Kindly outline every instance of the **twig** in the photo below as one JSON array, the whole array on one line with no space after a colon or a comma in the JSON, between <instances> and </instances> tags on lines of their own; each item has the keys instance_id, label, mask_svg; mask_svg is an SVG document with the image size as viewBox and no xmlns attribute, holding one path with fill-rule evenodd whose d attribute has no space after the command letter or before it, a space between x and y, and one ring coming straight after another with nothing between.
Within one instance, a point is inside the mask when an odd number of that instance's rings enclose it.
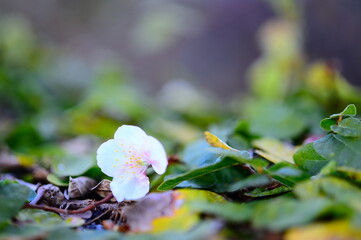
<instances>
[{"instance_id":1,"label":"twig","mask_svg":"<svg viewBox=\"0 0 361 240\"><path fill-rule=\"evenodd\" d=\"M102 217L106 214L110 212L112 210L110 209L107 210L99 215L93 219L85 223L84 225L88 225L94 222Z\"/></svg>"},{"instance_id":2,"label":"twig","mask_svg":"<svg viewBox=\"0 0 361 240\"><path fill-rule=\"evenodd\" d=\"M113 194L111 193L101 200L93 203L86 207L78 210L67 210L53 207L36 205L28 203L27 202L24 206L24 208L39 209L50 211L58 213L67 214L78 214L86 212L92 209L101 204L108 202L113 196Z\"/></svg>"}]
</instances>

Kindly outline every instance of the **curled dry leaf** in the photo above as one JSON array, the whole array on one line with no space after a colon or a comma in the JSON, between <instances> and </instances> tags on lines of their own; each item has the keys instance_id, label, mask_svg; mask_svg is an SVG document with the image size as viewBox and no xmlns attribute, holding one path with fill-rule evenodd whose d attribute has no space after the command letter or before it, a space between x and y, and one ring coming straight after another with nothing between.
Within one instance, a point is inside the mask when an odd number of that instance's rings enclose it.
<instances>
[{"instance_id":1,"label":"curled dry leaf","mask_svg":"<svg viewBox=\"0 0 361 240\"><path fill-rule=\"evenodd\" d=\"M92 188L96 186L96 181L93 179L88 177L82 176L81 177L73 178L70 177L70 179L68 189L69 198L71 199L78 198L83 198L89 195L92 189Z\"/></svg>"},{"instance_id":2,"label":"curled dry leaf","mask_svg":"<svg viewBox=\"0 0 361 240\"><path fill-rule=\"evenodd\" d=\"M94 187L90 190L92 191L99 195L99 196L103 197L103 198L112 193L111 188L110 190L110 185L111 181L106 179L104 179L100 182ZM114 198L113 198L109 201L114 202L117 200Z\"/></svg>"},{"instance_id":3,"label":"curled dry leaf","mask_svg":"<svg viewBox=\"0 0 361 240\"><path fill-rule=\"evenodd\" d=\"M48 185L43 185L38 188L37 191L37 195L31 202L31 204L54 206L59 207L65 199L63 194L60 190L59 187L57 187L51 184L46 184Z\"/></svg>"}]
</instances>

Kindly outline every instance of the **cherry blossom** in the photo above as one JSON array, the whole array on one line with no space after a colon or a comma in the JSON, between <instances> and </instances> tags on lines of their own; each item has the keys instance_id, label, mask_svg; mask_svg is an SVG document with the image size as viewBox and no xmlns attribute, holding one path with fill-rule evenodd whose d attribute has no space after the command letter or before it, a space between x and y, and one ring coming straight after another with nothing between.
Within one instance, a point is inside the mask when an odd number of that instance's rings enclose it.
<instances>
[{"instance_id":1,"label":"cherry blossom","mask_svg":"<svg viewBox=\"0 0 361 240\"><path fill-rule=\"evenodd\" d=\"M149 180L146 174L147 168L151 165L156 173L161 174L165 172L168 163L165 150L160 142L155 138L146 134L142 129L136 126L126 125L122 125L115 133L114 138L107 141L100 146L97 151L97 161L98 165L105 174L114 178L110 185L111 191L118 202L125 200L134 200L144 197L149 191Z\"/></svg>"}]
</instances>

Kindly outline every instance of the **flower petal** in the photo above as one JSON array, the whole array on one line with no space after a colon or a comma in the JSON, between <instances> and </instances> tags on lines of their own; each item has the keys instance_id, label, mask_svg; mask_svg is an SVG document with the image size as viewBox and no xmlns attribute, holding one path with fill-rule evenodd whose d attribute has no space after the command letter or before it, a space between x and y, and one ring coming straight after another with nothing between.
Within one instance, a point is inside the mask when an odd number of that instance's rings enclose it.
<instances>
[{"instance_id":1,"label":"flower petal","mask_svg":"<svg viewBox=\"0 0 361 240\"><path fill-rule=\"evenodd\" d=\"M116 175L118 166L121 165L121 161L119 160L122 156L122 152L120 148L119 143L117 140L111 139L104 143L98 148L97 153L97 163L103 172L109 176L113 177Z\"/></svg>"},{"instance_id":2,"label":"flower petal","mask_svg":"<svg viewBox=\"0 0 361 240\"><path fill-rule=\"evenodd\" d=\"M149 191L149 178L142 174L132 174L130 175L125 175L125 177L115 177L111 183L110 186L112 193L119 203L120 202L124 200L135 200L141 198L146 195Z\"/></svg>"},{"instance_id":3,"label":"flower petal","mask_svg":"<svg viewBox=\"0 0 361 240\"><path fill-rule=\"evenodd\" d=\"M97 153L97 162L102 171L109 176L113 177L117 177L123 174L123 170L126 169L130 171L145 172L144 168L148 166L144 160L144 156L143 152L119 139L111 139L104 143L98 148Z\"/></svg>"},{"instance_id":4,"label":"flower petal","mask_svg":"<svg viewBox=\"0 0 361 240\"><path fill-rule=\"evenodd\" d=\"M121 125L123 126L119 127L115 133L114 138L117 139L124 140L130 145L134 144L134 146L143 146L147 136L145 132L140 128L136 126L128 125Z\"/></svg>"},{"instance_id":5,"label":"flower petal","mask_svg":"<svg viewBox=\"0 0 361 240\"><path fill-rule=\"evenodd\" d=\"M156 173L160 174L164 173L167 167L168 162L165 150L164 149L162 144L155 138L151 136L147 137L148 158L149 158L147 162L152 165L152 166Z\"/></svg>"}]
</instances>

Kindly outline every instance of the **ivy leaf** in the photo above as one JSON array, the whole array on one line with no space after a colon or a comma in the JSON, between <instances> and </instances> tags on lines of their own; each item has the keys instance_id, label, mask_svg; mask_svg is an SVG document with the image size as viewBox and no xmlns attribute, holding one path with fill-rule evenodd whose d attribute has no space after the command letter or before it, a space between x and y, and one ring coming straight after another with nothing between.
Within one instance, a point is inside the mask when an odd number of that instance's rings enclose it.
<instances>
[{"instance_id":1,"label":"ivy leaf","mask_svg":"<svg viewBox=\"0 0 361 240\"><path fill-rule=\"evenodd\" d=\"M299 201L294 199L286 198L280 198L269 201L268 203L259 204L255 210L253 217L253 222L256 227L260 227L278 231L285 229L292 226L295 226L310 222L320 216L326 210L332 205L330 201L326 199L318 198L311 199L303 201Z\"/></svg>"},{"instance_id":2,"label":"ivy leaf","mask_svg":"<svg viewBox=\"0 0 361 240\"><path fill-rule=\"evenodd\" d=\"M301 149L297 150L293 157L296 164L306 170L309 174L314 175L318 173L329 161L321 156L315 149L313 143L309 143L299 148Z\"/></svg>"},{"instance_id":3,"label":"ivy leaf","mask_svg":"<svg viewBox=\"0 0 361 240\"><path fill-rule=\"evenodd\" d=\"M59 186L68 186L69 184L69 180L65 180L67 181L61 179L54 174L50 174L52 173L48 174L47 179L48 181L54 185Z\"/></svg>"},{"instance_id":4,"label":"ivy leaf","mask_svg":"<svg viewBox=\"0 0 361 240\"><path fill-rule=\"evenodd\" d=\"M344 119L336 125L331 125L330 129L334 132L343 136L348 137L361 137L361 122L360 120L353 117L349 117L349 118Z\"/></svg>"},{"instance_id":5,"label":"ivy leaf","mask_svg":"<svg viewBox=\"0 0 361 240\"><path fill-rule=\"evenodd\" d=\"M333 114L329 117L332 118L338 118L340 116L356 116L357 112L356 106L353 104L349 104L342 112L335 114Z\"/></svg>"},{"instance_id":6,"label":"ivy leaf","mask_svg":"<svg viewBox=\"0 0 361 240\"><path fill-rule=\"evenodd\" d=\"M218 202L196 201L192 201L194 202L190 202L190 207L191 205L192 210L201 212L218 216L229 221L235 222L246 221L251 219L254 209L255 204L249 203L251 204L243 204L230 202L216 203Z\"/></svg>"},{"instance_id":7,"label":"ivy leaf","mask_svg":"<svg viewBox=\"0 0 361 240\"><path fill-rule=\"evenodd\" d=\"M247 151L230 150L219 147L210 147L206 141L202 140L190 145L185 149L183 156L184 162L188 165L189 169L187 172L175 175L172 175L165 177L165 181L158 186L158 190L163 191L169 190L174 188L180 183L194 179L238 164L250 162L251 157L249 152ZM228 184L229 177L221 175L225 174L228 175L228 170L223 170L225 172L210 176L212 182L212 179L224 179L221 181L216 184ZM199 187L206 186L203 184L211 183L206 179L183 183L182 187L188 186ZM239 180L239 173L236 178L232 180Z\"/></svg>"},{"instance_id":8,"label":"ivy leaf","mask_svg":"<svg viewBox=\"0 0 361 240\"><path fill-rule=\"evenodd\" d=\"M262 188L257 188L250 192L245 193L244 195L255 198L260 197L268 197L285 193L292 191L292 188L285 186L280 186L280 187L270 190L266 190Z\"/></svg>"},{"instance_id":9,"label":"ivy leaf","mask_svg":"<svg viewBox=\"0 0 361 240\"><path fill-rule=\"evenodd\" d=\"M211 173L206 174L196 178L194 178L184 181L177 185L177 188L189 188L204 189L219 193L228 192L232 190L228 189L235 183L239 183L245 180L249 174L248 172L241 168L235 167L227 167ZM252 181L247 184L258 184Z\"/></svg>"},{"instance_id":10,"label":"ivy leaf","mask_svg":"<svg viewBox=\"0 0 361 240\"><path fill-rule=\"evenodd\" d=\"M316 174L330 161L335 161L337 164L337 166L342 166L357 169L361 169L361 163L359 160L361 157L361 139L355 138L346 137L336 134L329 134L324 137L314 142L305 145L295 153L294 158L296 163L300 166L305 169L311 174Z\"/></svg>"},{"instance_id":11,"label":"ivy leaf","mask_svg":"<svg viewBox=\"0 0 361 240\"><path fill-rule=\"evenodd\" d=\"M357 169L361 169L361 163L359 160L361 157L361 139L344 137L336 134L328 134L328 135L314 142L313 143L314 149L325 159L329 161L335 161L338 166L342 166L349 167Z\"/></svg>"},{"instance_id":12,"label":"ivy leaf","mask_svg":"<svg viewBox=\"0 0 361 240\"><path fill-rule=\"evenodd\" d=\"M179 175L167 177L165 181L158 186L158 190L163 191L170 190L174 188L179 184L184 181L192 179L210 173L217 171L224 168L239 164L239 162L233 159L229 158L219 158L214 164L199 168Z\"/></svg>"},{"instance_id":13,"label":"ivy leaf","mask_svg":"<svg viewBox=\"0 0 361 240\"><path fill-rule=\"evenodd\" d=\"M228 145L223 141L220 139L215 135L207 131L204 133L205 137L205 138L209 145L214 146L212 147L220 148L224 149L237 151L238 150L234 149Z\"/></svg>"},{"instance_id":14,"label":"ivy leaf","mask_svg":"<svg viewBox=\"0 0 361 240\"><path fill-rule=\"evenodd\" d=\"M81 222L74 221L77 219L73 219L69 218L68 219L64 221L58 214L51 212L38 209L24 209L20 211L16 217L17 220L24 223L28 225L34 225L34 226L44 230L49 230L56 229L60 227L70 227L79 226L83 224L84 224L84 220L80 221Z\"/></svg>"},{"instance_id":15,"label":"ivy leaf","mask_svg":"<svg viewBox=\"0 0 361 240\"><path fill-rule=\"evenodd\" d=\"M342 112L335 114L333 114L328 118L323 119L320 123L320 126L326 131L330 131L333 129L331 128L333 125L337 125L337 122L340 117L352 117L356 116L357 112L356 106L353 104L349 104Z\"/></svg>"},{"instance_id":16,"label":"ivy leaf","mask_svg":"<svg viewBox=\"0 0 361 240\"><path fill-rule=\"evenodd\" d=\"M359 203L359 199L361 199L361 190L355 186L342 179L334 177L326 177L318 179L311 181L307 181L300 184L295 188L295 193L299 198L306 199L323 196L331 197L332 199L342 203L354 205L361 212L361 206Z\"/></svg>"},{"instance_id":17,"label":"ivy leaf","mask_svg":"<svg viewBox=\"0 0 361 240\"><path fill-rule=\"evenodd\" d=\"M276 164L271 167L268 169L266 169L266 172L276 180L289 187L294 187L295 184L299 182L309 178L309 175L294 165L286 162L282 162L277 164Z\"/></svg>"},{"instance_id":18,"label":"ivy leaf","mask_svg":"<svg viewBox=\"0 0 361 240\"><path fill-rule=\"evenodd\" d=\"M320 127L324 129L326 131L331 131L331 126L336 125L337 123L337 119L326 118L322 120L321 119L320 126Z\"/></svg>"},{"instance_id":19,"label":"ivy leaf","mask_svg":"<svg viewBox=\"0 0 361 240\"><path fill-rule=\"evenodd\" d=\"M264 175L252 175L248 177L235 183L228 187L228 192L231 192L239 190L244 188L251 187L257 187L264 186L271 183L271 179L268 176Z\"/></svg>"},{"instance_id":20,"label":"ivy leaf","mask_svg":"<svg viewBox=\"0 0 361 240\"><path fill-rule=\"evenodd\" d=\"M1 211L0 218L0 224L4 223L12 217L16 215L26 201L30 193L30 188L27 187L23 185L13 182L5 180L6 181L0 181L0 213Z\"/></svg>"}]
</instances>

